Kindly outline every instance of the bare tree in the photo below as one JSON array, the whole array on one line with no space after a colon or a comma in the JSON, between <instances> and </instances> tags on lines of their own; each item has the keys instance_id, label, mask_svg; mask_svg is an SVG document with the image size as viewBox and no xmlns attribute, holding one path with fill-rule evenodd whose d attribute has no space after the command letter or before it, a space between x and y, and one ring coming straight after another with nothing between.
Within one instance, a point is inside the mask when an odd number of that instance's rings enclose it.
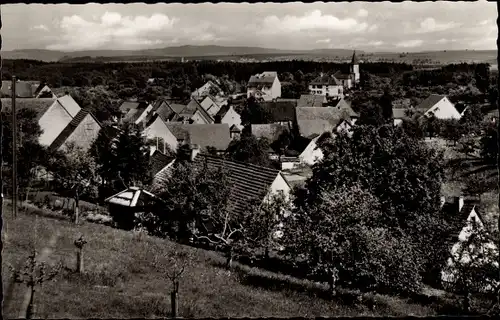
<instances>
[{"instance_id":1,"label":"bare tree","mask_svg":"<svg viewBox=\"0 0 500 320\"><path fill-rule=\"evenodd\" d=\"M175 319L178 315L178 298L180 281L182 278L186 270L192 265L193 259L192 255L188 252L171 251L162 255L155 255L154 260L154 267L171 281L172 286L172 290L170 294L171 298L171 317Z\"/></svg>"},{"instance_id":2,"label":"bare tree","mask_svg":"<svg viewBox=\"0 0 500 320\"><path fill-rule=\"evenodd\" d=\"M29 288L29 303L27 308L22 316L27 319L31 319L35 313L34 306L35 290L37 286L41 286L43 283L54 279L59 272L61 268L60 264L50 269L45 262L36 261L36 251L34 250L27 259L24 266L21 270L17 270L10 266L9 267L14 282L24 284Z\"/></svg>"}]
</instances>

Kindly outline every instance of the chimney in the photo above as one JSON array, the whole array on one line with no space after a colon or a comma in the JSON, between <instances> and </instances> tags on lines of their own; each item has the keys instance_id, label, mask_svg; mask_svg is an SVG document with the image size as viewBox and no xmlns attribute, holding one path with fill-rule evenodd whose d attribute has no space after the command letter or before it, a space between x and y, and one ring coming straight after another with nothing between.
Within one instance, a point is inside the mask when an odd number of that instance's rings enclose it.
<instances>
[{"instance_id":1,"label":"chimney","mask_svg":"<svg viewBox=\"0 0 500 320\"><path fill-rule=\"evenodd\" d=\"M191 146L191 155L190 160L193 161L194 161L195 158L200 151L200 149L199 145L195 144L194 144L192 145Z\"/></svg>"}]
</instances>

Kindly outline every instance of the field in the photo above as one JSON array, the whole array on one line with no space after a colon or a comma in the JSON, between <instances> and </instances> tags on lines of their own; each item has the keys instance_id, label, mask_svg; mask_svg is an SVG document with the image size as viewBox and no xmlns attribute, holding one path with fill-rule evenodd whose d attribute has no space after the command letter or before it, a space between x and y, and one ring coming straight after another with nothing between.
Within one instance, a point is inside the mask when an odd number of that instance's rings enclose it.
<instances>
[{"instance_id":1,"label":"field","mask_svg":"<svg viewBox=\"0 0 500 320\"><path fill-rule=\"evenodd\" d=\"M167 278L152 265L153 253L160 254L173 251L190 253L194 257L192 266L188 268L180 285L179 316L184 317L267 317L366 316L389 315L397 316L412 315L425 316L446 312L442 303L430 302L425 306L406 299L372 294L364 294L362 303L355 305L344 290L334 300L325 297L325 286L246 266L237 263L231 273L220 267L225 259L215 252L183 246L166 240L150 237L140 233L123 231L84 221L78 226L59 216L31 207L20 212L17 218L12 218L10 204L4 206L3 244L4 314L8 317L17 317L27 288L17 284L13 285L8 277L9 265L16 267L28 256L32 247L46 255L45 261L50 264L63 263L64 268L58 275L55 282L46 283L36 292L35 303L36 316L46 318L98 318L163 317L169 315L171 285ZM85 250L85 273L81 275L73 272L76 261L73 241L82 234L88 241ZM448 302L448 308L453 307L453 302Z\"/></svg>"}]
</instances>

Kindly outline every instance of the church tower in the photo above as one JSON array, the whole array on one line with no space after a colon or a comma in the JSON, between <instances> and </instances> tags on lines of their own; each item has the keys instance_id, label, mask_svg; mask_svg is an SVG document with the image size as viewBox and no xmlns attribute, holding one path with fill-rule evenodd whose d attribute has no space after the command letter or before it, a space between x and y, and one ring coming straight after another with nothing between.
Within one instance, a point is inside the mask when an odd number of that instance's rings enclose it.
<instances>
[{"instance_id":1,"label":"church tower","mask_svg":"<svg viewBox=\"0 0 500 320\"><path fill-rule=\"evenodd\" d=\"M352 59L350 68L350 72L353 78L354 85L358 84L360 80L359 65L358 59L357 58L355 50L352 57Z\"/></svg>"}]
</instances>

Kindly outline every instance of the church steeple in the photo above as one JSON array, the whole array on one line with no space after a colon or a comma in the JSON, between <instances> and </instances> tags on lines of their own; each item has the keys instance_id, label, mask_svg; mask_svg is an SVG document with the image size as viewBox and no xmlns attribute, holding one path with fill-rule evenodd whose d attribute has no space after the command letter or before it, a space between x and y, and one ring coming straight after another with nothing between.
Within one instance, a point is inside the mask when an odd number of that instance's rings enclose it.
<instances>
[{"instance_id":1,"label":"church steeple","mask_svg":"<svg viewBox=\"0 0 500 320\"><path fill-rule=\"evenodd\" d=\"M356 51L354 50L352 58L351 64L355 65L359 64L359 63L358 59L356 55Z\"/></svg>"}]
</instances>

